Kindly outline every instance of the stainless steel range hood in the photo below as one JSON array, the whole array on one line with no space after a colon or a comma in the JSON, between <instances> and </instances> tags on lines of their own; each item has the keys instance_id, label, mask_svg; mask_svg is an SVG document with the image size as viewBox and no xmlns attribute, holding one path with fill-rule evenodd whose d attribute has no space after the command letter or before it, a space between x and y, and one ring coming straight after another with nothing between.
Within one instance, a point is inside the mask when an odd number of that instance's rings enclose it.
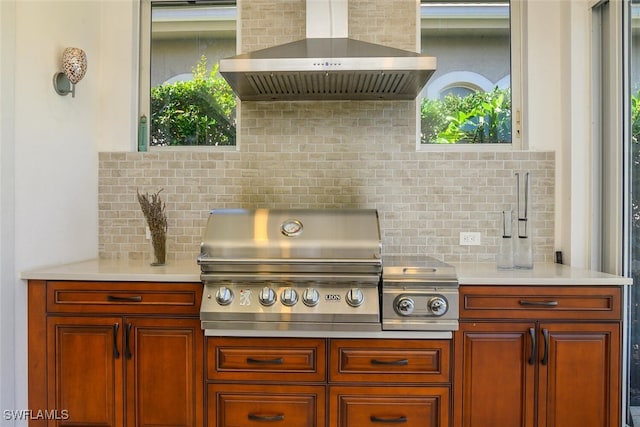
<instances>
[{"instance_id":1,"label":"stainless steel range hood","mask_svg":"<svg viewBox=\"0 0 640 427\"><path fill-rule=\"evenodd\" d=\"M307 38L305 39L220 60L219 71L232 87L241 100L253 101L334 100L412 100L417 96L436 69L436 58L405 50L369 43L347 38L348 5L346 0L307 0Z\"/></svg>"}]
</instances>

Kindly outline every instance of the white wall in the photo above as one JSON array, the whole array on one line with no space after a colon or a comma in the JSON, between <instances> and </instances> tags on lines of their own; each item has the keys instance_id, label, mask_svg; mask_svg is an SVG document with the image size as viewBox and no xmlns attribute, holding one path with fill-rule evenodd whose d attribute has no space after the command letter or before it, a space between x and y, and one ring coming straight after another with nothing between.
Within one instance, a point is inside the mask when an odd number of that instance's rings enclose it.
<instances>
[{"instance_id":1,"label":"white wall","mask_svg":"<svg viewBox=\"0 0 640 427\"><path fill-rule=\"evenodd\" d=\"M589 237L590 223L589 207L591 190L588 184L590 175L590 95L590 8L588 0L528 0L526 7L525 43L527 50L524 67L526 126L524 132L530 150L556 150L556 228L555 235L556 249L563 252L564 262L577 267L590 267Z\"/></svg>"},{"instance_id":2,"label":"white wall","mask_svg":"<svg viewBox=\"0 0 640 427\"><path fill-rule=\"evenodd\" d=\"M97 257L97 152L110 146L104 141L117 141L124 151L134 146L135 86L137 78L133 32L136 1L127 0L79 1L35 0L1 0L0 5L1 17L2 57L9 60L1 62L2 79L0 87L2 122L0 159L1 174L0 255L0 302L2 306L0 328L0 409L30 409L27 404L26 327L26 286L18 277L20 271L44 265ZM84 79L77 85L75 98L57 96L52 87L53 74L60 69L60 59L63 49L74 45L85 50L88 57L88 70ZM15 40L15 54L10 50ZM3 426L13 424L3 419Z\"/></svg>"},{"instance_id":3,"label":"white wall","mask_svg":"<svg viewBox=\"0 0 640 427\"><path fill-rule=\"evenodd\" d=\"M97 152L102 151L127 151L135 147L135 124L137 71L136 26L136 0L59 1L55 0L1 0L0 5L0 62L0 110L2 118L0 161L0 280L0 409L27 409L26 369L26 286L16 277L20 271L41 265L73 261L93 257L97 254ZM579 131L589 99L580 69L590 69L582 39L589 40L589 28L581 10L588 0L531 0L527 6L526 41L528 48L526 69L527 115L525 134L531 150L558 150L556 247L572 255L586 244L584 234L580 234L588 215L576 216L582 206L572 201L571 194L585 194L590 190L574 171L584 166L575 151L586 137ZM51 81L63 49L68 46L79 46L87 52L89 64L86 78L78 84L76 98L58 96L53 90ZM581 254L570 259L574 265L585 264Z\"/></svg>"},{"instance_id":4,"label":"white wall","mask_svg":"<svg viewBox=\"0 0 640 427\"><path fill-rule=\"evenodd\" d=\"M557 195L556 241L562 242L568 256L566 260L576 267L590 268L593 257L591 249L592 243L590 234L593 227L594 217L589 214L592 204L592 189L587 183L592 182L591 102L590 102L593 77L590 58L591 50L591 1L569 2L563 16L576 25L566 26L563 32L566 42L563 46L562 79L563 117L567 119L566 129L562 134L562 152L561 170L557 171L557 182L562 191Z\"/></svg>"},{"instance_id":5,"label":"white wall","mask_svg":"<svg viewBox=\"0 0 640 427\"><path fill-rule=\"evenodd\" d=\"M0 164L0 408L14 408L16 397L13 386L16 382L16 377L14 369L15 359L14 339L16 331L14 324L15 311L14 292L15 275L13 249L14 245L13 221L14 173L13 161L14 139L13 101L14 97L13 82L14 76L12 60L6 60L14 57L15 29L13 18L15 14L15 2L10 0L0 2Z\"/></svg>"}]
</instances>

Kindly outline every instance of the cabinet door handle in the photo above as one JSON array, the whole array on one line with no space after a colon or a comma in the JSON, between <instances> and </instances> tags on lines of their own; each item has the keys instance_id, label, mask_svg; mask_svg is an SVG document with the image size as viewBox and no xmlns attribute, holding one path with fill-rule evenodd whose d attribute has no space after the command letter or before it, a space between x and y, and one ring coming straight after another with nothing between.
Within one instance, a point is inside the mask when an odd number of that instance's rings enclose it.
<instances>
[{"instance_id":1,"label":"cabinet door handle","mask_svg":"<svg viewBox=\"0 0 640 427\"><path fill-rule=\"evenodd\" d=\"M403 359L388 361L379 360L375 359L372 359L370 363L374 365L406 365L410 364L408 359Z\"/></svg>"},{"instance_id":2,"label":"cabinet door handle","mask_svg":"<svg viewBox=\"0 0 640 427\"><path fill-rule=\"evenodd\" d=\"M520 299L519 304L523 306L536 306L553 307L558 305L558 301L535 301L525 300L521 300Z\"/></svg>"},{"instance_id":3,"label":"cabinet door handle","mask_svg":"<svg viewBox=\"0 0 640 427\"><path fill-rule=\"evenodd\" d=\"M541 361L542 366L543 365L547 365L548 361L549 343L549 332L546 328L542 330L544 341L544 348L543 357Z\"/></svg>"},{"instance_id":4,"label":"cabinet door handle","mask_svg":"<svg viewBox=\"0 0 640 427\"><path fill-rule=\"evenodd\" d=\"M528 361L528 364L532 365L535 363L536 357L536 337L535 328L529 328L529 330L531 341L531 348L530 357Z\"/></svg>"},{"instance_id":5,"label":"cabinet door handle","mask_svg":"<svg viewBox=\"0 0 640 427\"><path fill-rule=\"evenodd\" d=\"M409 420L406 416L392 417L380 417L372 415L370 418L371 422L382 423L405 423Z\"/></svg>"},{"instance_id":6,"label":"cabinet door handle","mask_svg":"<svg viewBox=\"0 0 640 427\"><path fill-rule=\"evenodd\" d=\"M125 356L127 359L131 359L132 355L130 347L130 335L132 327L132 323L127 323L126 327L125 340Z\"/></svg>"},{"instance_id":7,"label":"cabinet door handle","mask_svg":"<svg viewBox=\"0 0 640 427\"><path fill-rule=\"evenodd\" d=\"M108 295L107 297L107 301L112 302L142 302L142 296L122 296Z\"/></svg>"},{"instance_id":8,"label":"cabinet door handle","mask_svg":"<svg viewBox=\"0 0 640 427\"><path fill-rule=\"evenodd\" d=\"M261 415L249 413L248 415L248 419L254 421L282 421L285 419L285 415L283 414L269 415Z\"/></svg>"},{"instance_id":9,"label":"cabinet door handle","mask_svg":"<svg viewBox=\"0 0 640 427\"><path fill-rule=\"evenodd\" d=\"M116 323L113 326L113 355L116 360L120 357L120 353L118 349L118 337L119 325L120 324Z\"/></svg>"},{"instance_id":10,"label":"cabinet door handle","mask_svg":"<svg viewBox=\"0 0 640 427\"><path fill-rule=\"evenodd\" d=\"M279 357L281 358L269 359L260 359L248 358L246 359L247 363L252 364L277 364L279 365L284 363L284 362L283 358Z\"/></svg>"}]
</instances>

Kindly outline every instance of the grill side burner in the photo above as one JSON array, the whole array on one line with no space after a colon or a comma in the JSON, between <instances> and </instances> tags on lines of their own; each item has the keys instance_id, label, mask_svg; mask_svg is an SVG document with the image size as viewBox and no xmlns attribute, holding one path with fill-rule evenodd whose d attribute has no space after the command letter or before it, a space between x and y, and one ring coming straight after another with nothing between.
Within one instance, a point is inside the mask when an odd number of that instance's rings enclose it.
<instances>
[{"instance_id":1,"label":"grill side burner","mask_svg":"<svg viewBox=\"0 0 640 427\"><path fill-rule=\"evenodd\" d=\"M392 256L384 258L382 280L382 330L410 331L441 330L452 331L458 329L459 306L458 283L454 267L430 257L406 256Z\"/></svg>"}]
</instances>

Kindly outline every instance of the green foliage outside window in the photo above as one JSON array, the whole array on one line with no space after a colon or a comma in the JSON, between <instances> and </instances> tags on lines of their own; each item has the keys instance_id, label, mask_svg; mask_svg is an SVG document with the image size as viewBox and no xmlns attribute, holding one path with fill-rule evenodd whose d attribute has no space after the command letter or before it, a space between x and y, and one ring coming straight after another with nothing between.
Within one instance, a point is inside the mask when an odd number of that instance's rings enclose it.
<instances>
[{"instance_id":1,"label":"green foliage outside window","mask_svg":"<svg viewBox=\"0 0 640 427\"><path fill-rule=\"evenodd\" d=\"M632 225L634 229L632 236L633 240L632 245L633 259L638 259L640 252L640 173L636 172L640 170L640 91L631 96L631 141L632 181L631 185L632 189L631 217Z\"/></svg>"},{"instance_id":2,"label":"green foliage outside window","mask_svg":"<svg viewBox=\"0 0 640 427\"><path fill-rule=\"evenodd\" d=\"M198 63L193 69L193 80L183 81L157 86L151 89L151 131L150 146L224 146L235 145L236 137L236 127L235 120L236 100L231 88L223 78L217 74L218 66L214 66L211 71L207 74L207 58L203 55Z\"/></svg>"},{"instance_id":3,"label":"green foliage outside window","mask_svg":"<svg viewBox=\"0 0 640 427\"><path fill-rule=\"evenodd\" d=\"M503 90L496 88L490 92L476 92L464 97L449 95L442 100L422 99L421 104L421 144L484 143L511 143L511 102L510 89Z\"/></svg>"}]
</instances>

